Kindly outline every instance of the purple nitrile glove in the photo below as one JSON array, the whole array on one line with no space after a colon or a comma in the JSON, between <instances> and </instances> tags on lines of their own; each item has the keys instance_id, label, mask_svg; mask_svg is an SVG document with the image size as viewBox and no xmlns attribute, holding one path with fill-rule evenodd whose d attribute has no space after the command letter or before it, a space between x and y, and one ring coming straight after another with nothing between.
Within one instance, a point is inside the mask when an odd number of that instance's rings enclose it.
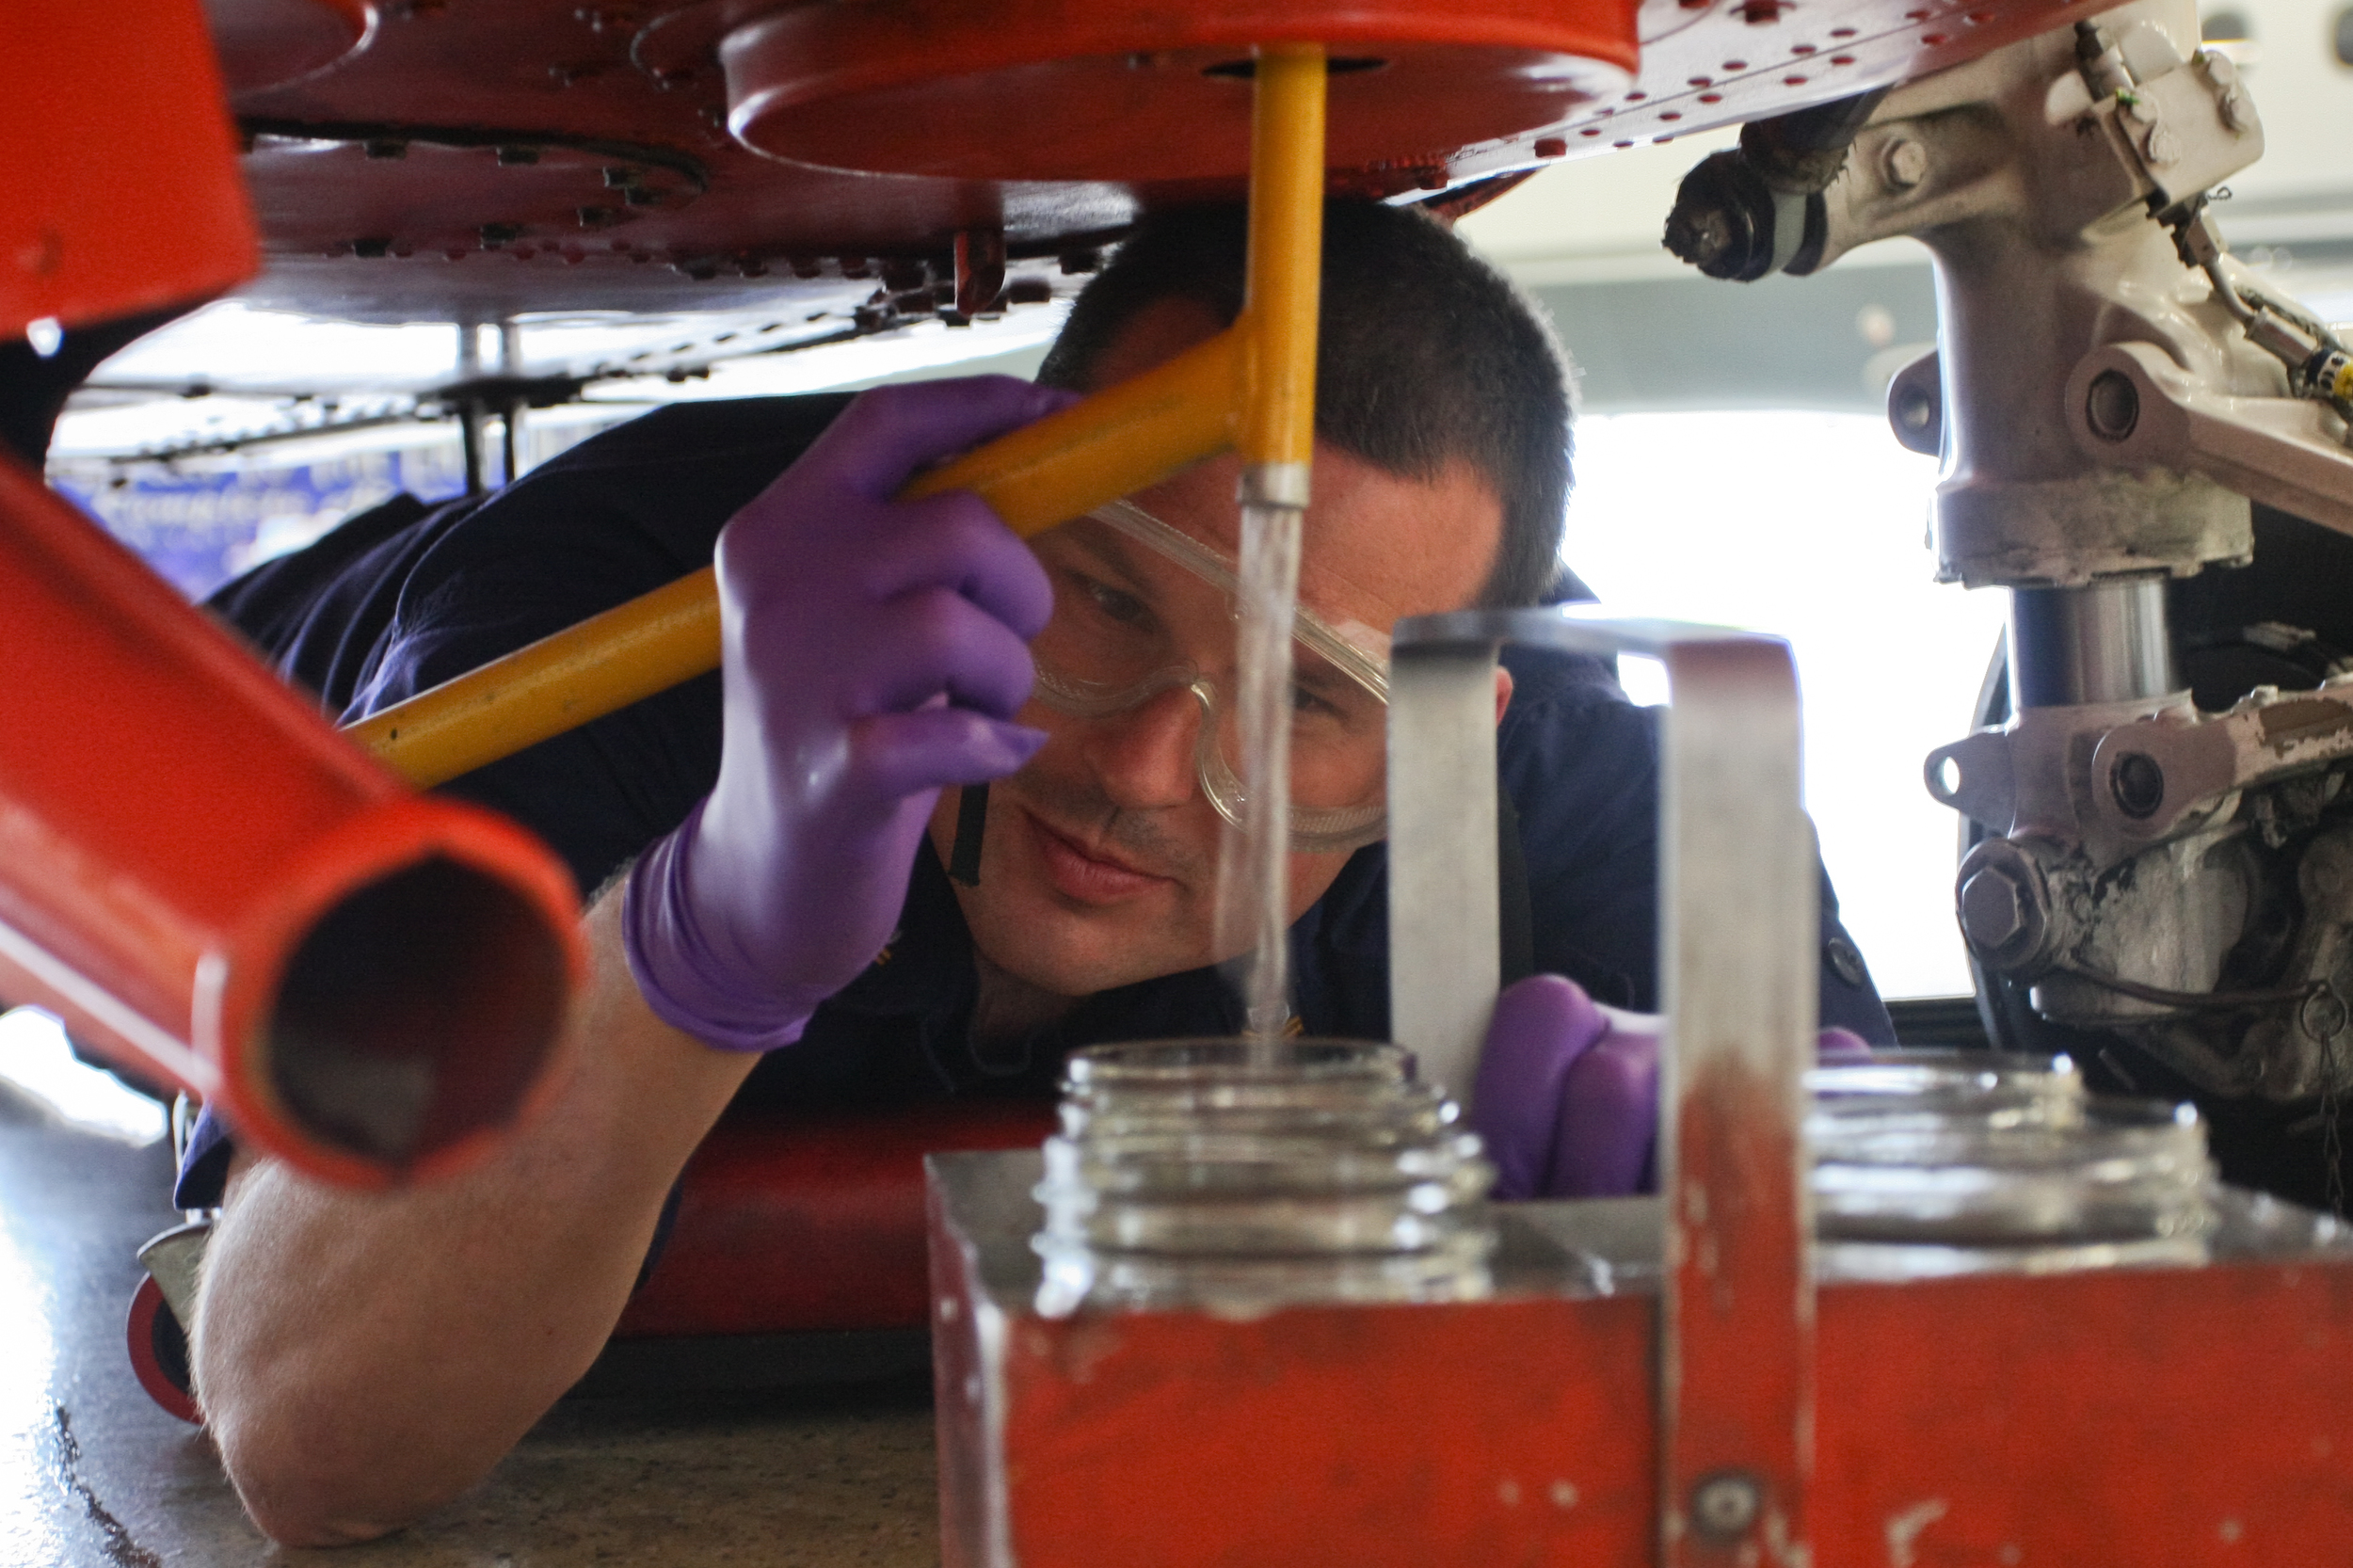
<instances>
[{"instance_id":1,"label":"purple nitrile glove","mask_svg":"<svg viewBox=\"0 0 2353 1568\"><path fill-rule=\"evenodd\" d=\"M1072 394L1000 376L884 388L856 399L792 467L728 521L716 550L723 641L724 734L718 784L676 830L640 856L624 895L623 926L630 968L649 1007L667 1022L721 1049L765 1050L795 1042L813 1010L868 966L899 920L914 856L940 788L1000 778L1026 763L1045 736L1012 721L1033 684L1027 640L1043 629L1052 606L1050 584L1032 553L976 495L956 491L909 503L892 499L918 469L1067 406Z\"/></svg>"},{"instance_id":2,"label":"purple nitrile glove","mask_svg":"<svg viewBox=\"0 0 2353 1568\"><path fill-rule=\"evenodd\" d=\"M1493 1195L1504 1200L1627 1195L1645 1189L1659 1120L1658 1053L1661 1018L1601 1006L1562 976L1536 974L1513 984L1498 997L1476 1080L1471 1120L1498 1173ZM1869 1060L1869 1046L1849 1031L1827 1028L1817 1037L1818 1059L1827 1064Z\"/></svg>"}]
</instances>

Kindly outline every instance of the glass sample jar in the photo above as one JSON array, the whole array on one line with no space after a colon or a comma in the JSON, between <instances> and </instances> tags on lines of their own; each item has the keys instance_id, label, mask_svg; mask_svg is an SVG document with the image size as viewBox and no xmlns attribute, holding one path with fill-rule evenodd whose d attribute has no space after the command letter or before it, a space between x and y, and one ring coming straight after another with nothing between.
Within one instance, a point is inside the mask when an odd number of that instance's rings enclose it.
<instances>
[{"instance_id":1,"label":"glass sample jar","mask_svg":"<svg viewBox=\"0 0 2353 1568\"><path fill-rule=\"evenodd\" d=\"M1242 1040L1210 1039L1098 1047L1074 1054L1066 1067L1060 1132L1045 1144L1046 1177L1036 1192L1047 1220L1032 1244L1045 1262L1037 1309L1049 1317L1093 1306L1191 1306L1245 1316L1301 1303L1468 1300L1487 1293L1494 1234L1484 1201L1495 1174L1450 1101L1411 1078L1407 1054L1394 1046L1305 1038L1263 1048Z\"/></svg>"},{"instance_id":2,"label":"glass sample jar","mask_svg":"<svg viewBox=\"0 0 2353 1568\"><path fill-rule=\"evenodd\" d=\"M1823 1271L1839 1277L1892 1279L1993 1270L2044 1272L2137 1262L2199 1262L2204 1257L2214 1173L2202 1123L2189 1106L2088 1095L2069 1061L1890 1052L1867 1064L1817 1070L1808 1079L1817 1097L1805 1128L1816 1160L1813 1186Z\"/></svg>"}]
</instances>

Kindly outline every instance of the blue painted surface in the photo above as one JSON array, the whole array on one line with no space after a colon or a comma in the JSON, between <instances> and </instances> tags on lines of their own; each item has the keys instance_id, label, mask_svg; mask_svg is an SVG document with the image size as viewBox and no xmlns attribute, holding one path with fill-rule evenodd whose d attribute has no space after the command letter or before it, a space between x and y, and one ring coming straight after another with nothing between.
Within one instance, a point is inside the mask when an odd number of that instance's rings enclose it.
<instances>
[{"instance_id":1,"label":"blue painted surface","mask_svg":"<svg viewBox=\"0 0 2353 1568\"><path fill-rule=\"evenodd\" d=\"M232 471L176 472L154 466L112 478L104 468L63 467L50 475L54 487L86 509L191 599L200 599L227 580L260 561L306 544L340 520L405 489L427 502L446 499L463 492L462 459L455 440L283 466L243 465Z\"/></svg>"}]
</instances>

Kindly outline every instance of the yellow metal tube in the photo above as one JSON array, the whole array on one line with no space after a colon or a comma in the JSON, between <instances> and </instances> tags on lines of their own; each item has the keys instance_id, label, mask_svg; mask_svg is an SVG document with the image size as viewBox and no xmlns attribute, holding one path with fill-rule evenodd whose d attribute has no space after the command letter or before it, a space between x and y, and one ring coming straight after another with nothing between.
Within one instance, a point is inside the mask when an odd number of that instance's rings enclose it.
<instances>
[{"instance_id":1,"label":"yellow metal tube","mask_svg":"<svg viewBox=\"0 0 2353 1568\"><path fill-rule=\"evenodd\" d=\"M720 625L714 569L705 568L359 721L343 731L421 789L437 785L717 667L720 660Z\"/></svg>"},{"instance_id":2,"label":"yellow metal tube","mask_svg":"<svg viewBox=\"0 0 2353 1568\"><path fill-rule=\"evenodd\" d=\"M344 731L420 789L444 782L717 667L720 661L719 612L713 570L709 567L357 722ZM912 498L966 488L979 493L1024 538L1166 477L1232 445L1241 338L1231 329L1179 358L920 477L905 491Z\"/></svg>"},{"instance_id":3,"label":"yellow metal tube","mask_svg":"<svg viewBox=\"0 0 2353 1568\"><path fill-rule=\"evenodd\" d=\"M1305 468L1312 456L1320 285L1326 98L1325 52L1316 43L1262 46L1257 56L1245 301L1241 323L1246 334L1241 410L1236 444L1247 470L1281 466L1293 473L1266 475L1278 490L1292 482L1299 487L1295 504L1305 504ZM1284 502L1284 494L1271 493L1254 499Z\"/></svg>"},{"instance_id":4,"label":"yellow metal tube","mask_svg":"<svg viewBox=\"0 0 2353 1568\"><path fill-rule=\"evenodd\" d=\"M1152 370L916 478L904 492L909 499L968 488L988 502L1012 529L1025 538L1133 491L1147 488L1234 445L1244 340L1238 326Z\"/></svg>"},{"instance_id":5,"label":"yellow metal tube","mask_svg":"<svg viewBox=\"0 0 2353 1568\"><path fill-rule=\"evenodd\" d=\"M1246 471L1273 480L1280 502L1294 488L1302 504L1311 445L1321 243L1325 74L1321 45L1274 45L1260 51L1254 125L1248 279L1243 315L1230 329L1173 360L918 478L904 492L914 498L964 488L979 494L1025 538L1225 450L1240 447ZM420 788L442 783L717 667L721 645L714 573L708 568L357 722L344 732Z\"/></svg>"}]
</instances>

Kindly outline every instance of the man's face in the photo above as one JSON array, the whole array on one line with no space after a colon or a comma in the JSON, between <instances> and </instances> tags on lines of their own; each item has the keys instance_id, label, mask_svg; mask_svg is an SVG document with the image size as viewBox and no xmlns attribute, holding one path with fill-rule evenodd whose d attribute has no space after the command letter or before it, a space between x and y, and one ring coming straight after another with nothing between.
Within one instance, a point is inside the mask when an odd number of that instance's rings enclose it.
<instances>
[{"instance_id":1,"label":"man's face","mask_svg":"<svg viewBox=\"0 0 2353 1568\"><path fill-rule=\"evenodd\" d=\"M1027 767L991 787L979 885L955 888L979 950L1010 974L1054 994L1079 996L1226 959L1213 941L1221 817L1200 787L1195 760L1202 707L1181 685L1102 718L1068 717L1033 699L1020 716L1050 738ZM1458 466L1433 481L1405 480L1319 441L1314 456L1313 499L1305 520L1299 599L1332 626L1385 632L1400 617L1458 608L1473 600L1498 549L1502 508L1484 480ZM1225 596L1169 557L1120 539L1099 523L1082 523L1034 541L1055 582L1058 617L1105 602L1147 606L1154 633L1225 695L1234 692L1233 620ZM1144 510L1231 559L1239 555L1238 460L1227 455L1133 498ZM1097 373L1098 386L1122 380L1213 334L1218 323L1202 308L1175 299L1147 308L1119 335ZM1290 917L1294 919L1324 893L1347 857L1343 852L1289 856ZM957 800L948 791L930 827L944 860L953 841ZM1368 765L1379 768L1379 734L1362 737Z\"/></svg>"}]
</instances>

